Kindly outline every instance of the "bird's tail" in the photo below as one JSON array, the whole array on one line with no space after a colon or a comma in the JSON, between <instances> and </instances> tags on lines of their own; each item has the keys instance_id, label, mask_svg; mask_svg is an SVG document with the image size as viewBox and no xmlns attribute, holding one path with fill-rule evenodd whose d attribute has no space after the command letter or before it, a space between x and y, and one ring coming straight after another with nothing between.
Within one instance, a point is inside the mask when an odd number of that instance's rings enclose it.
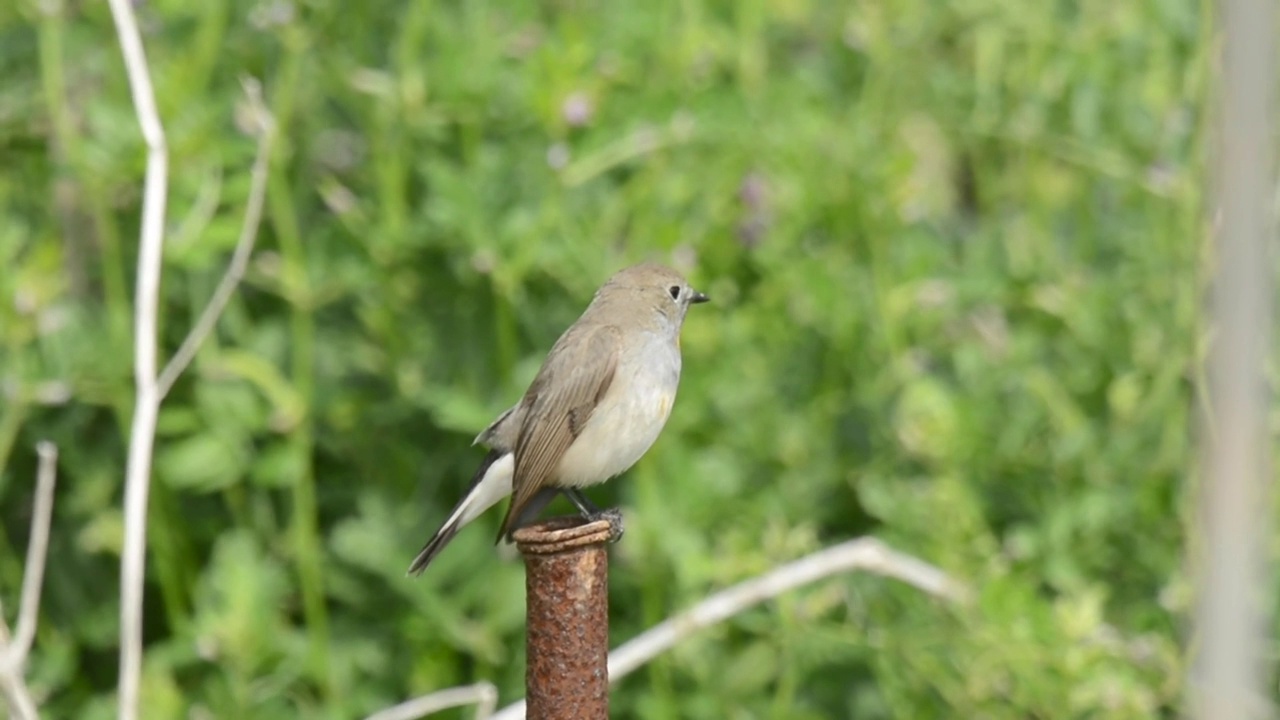
<instances>
[{"instance_id":1,"label":"bird's tail","mask_svg":"<svg viewBox=\"0 0 1280 720\"><path fill-rule=\"evenodd\" d=\"M461 500L455 507L446 521L416 556L408 570L409 575L419 575L454 537L461 528L512 492L511 481L515 461L511 453L492 449L484 459L473 477L471 484Z\"/></svg>"},{"instance_id":2,"label":"bird's tail","mask_svg":"<svg viewBox=\"0 0 1280 720\"><path fill-rule=\"evenodd\" d=\"M420 575L436 556L453 538L461 528L462 523L451 520L441 527L422 549L415 558L407 571L409 575Z\"/></svg>"}]
</instances>

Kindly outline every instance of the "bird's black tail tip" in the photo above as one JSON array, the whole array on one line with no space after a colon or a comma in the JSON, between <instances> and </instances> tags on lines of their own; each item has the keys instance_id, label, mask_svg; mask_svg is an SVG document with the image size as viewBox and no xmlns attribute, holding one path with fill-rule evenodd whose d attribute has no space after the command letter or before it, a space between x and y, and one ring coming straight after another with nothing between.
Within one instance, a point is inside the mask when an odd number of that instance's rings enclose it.
<instances>
[{"instance_id":1,"label":"bird's black tail tip","mask_svg":"<svg viewBox=\"0 0 1280 720\"><path fill-rule=\"evenodd\" d=\"M460 526L451 524L440 529L422 549L412 562L407 571L407 576L419 576L457 533Z\"/></svg>"}]
</instances>

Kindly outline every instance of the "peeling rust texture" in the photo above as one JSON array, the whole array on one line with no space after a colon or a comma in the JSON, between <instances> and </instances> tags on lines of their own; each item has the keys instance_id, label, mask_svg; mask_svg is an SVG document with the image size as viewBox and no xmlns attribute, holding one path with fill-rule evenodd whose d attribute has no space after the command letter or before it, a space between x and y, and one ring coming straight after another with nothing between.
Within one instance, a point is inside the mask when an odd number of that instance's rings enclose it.
<instances>
[{"instance_id":1,"label":"peeling rust texture","mask_svg":"<svg viewBox=\"0 0 1280 720\"><path fill-rule=\"evenodd\" d=\"M610 522L603 520L587 523L579 518L557 518L515 531L514 538L526 564L527 604L527 626L526 717L530 720L606 720L609 714L607 665L608 647L607 543L614 533Z\"/></svg>"}]
</instances>

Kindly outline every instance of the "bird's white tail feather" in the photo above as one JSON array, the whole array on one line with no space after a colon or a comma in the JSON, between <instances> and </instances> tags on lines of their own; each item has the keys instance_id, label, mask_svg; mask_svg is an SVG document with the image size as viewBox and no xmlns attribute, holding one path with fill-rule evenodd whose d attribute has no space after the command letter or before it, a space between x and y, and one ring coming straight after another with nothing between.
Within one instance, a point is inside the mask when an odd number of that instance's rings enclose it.
<instances>
[{"instance_id":1,"label":"bird's white tail feather","mask_svg":"<svg viewBox=\"0 0 1280 720\"><path fill-rule=\"evenodd\" d=\"M513 453L506 453L483 468L483 474L472 486L441 527L415 558L409 569L409 574L419 574L447 544L459 530L512 492L512 478L514 467Z\"/></svg>"},{"instance_id":2,"label":"bird's white tail feather","mask_svg":"<svg viewBox=\"0 0 1280 720\"><path fill-rule=\"evenodd\" d=\"M455 525L459 528L469 523L504 498L512 494L512 480L514 465L514 457L512 453L507 453L491 464L484 475L459 504L444 524L446 526Z\"/></svg>"}]
</instances>

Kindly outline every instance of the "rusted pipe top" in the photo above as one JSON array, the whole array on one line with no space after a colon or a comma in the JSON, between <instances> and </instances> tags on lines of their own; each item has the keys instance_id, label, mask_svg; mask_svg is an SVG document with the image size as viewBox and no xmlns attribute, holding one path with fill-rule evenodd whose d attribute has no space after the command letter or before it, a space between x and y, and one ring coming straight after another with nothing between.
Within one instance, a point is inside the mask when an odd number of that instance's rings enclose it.
<instances>
[{"instance_id":1,"label":"rusted pipe top","mask_svg":"<svg viewBox=\"0 0 1280 720\"><path fill-rule=\"evenodd\" d=\"M527 716L530 720L608 720L608 560L607 543L622 534L621 513L607 511L590 520L578 516L553 518L515 531L514 538L526 565L527 666L526 670Z\"/></svg>"},{"instance_id":2,"label":"rusted pipe top","mask_svg":"<svg viewBox=\"0 0 1280 720\"><path fill-rule=\"evenodd\" d=\"M555 517L539 523L517 529L513 535L520 553L526 555L551 555L575 550L616 540L622 533L621 515L606 514L606 516L593 521L577 516Z\"/></svg>"}]
</instances>

